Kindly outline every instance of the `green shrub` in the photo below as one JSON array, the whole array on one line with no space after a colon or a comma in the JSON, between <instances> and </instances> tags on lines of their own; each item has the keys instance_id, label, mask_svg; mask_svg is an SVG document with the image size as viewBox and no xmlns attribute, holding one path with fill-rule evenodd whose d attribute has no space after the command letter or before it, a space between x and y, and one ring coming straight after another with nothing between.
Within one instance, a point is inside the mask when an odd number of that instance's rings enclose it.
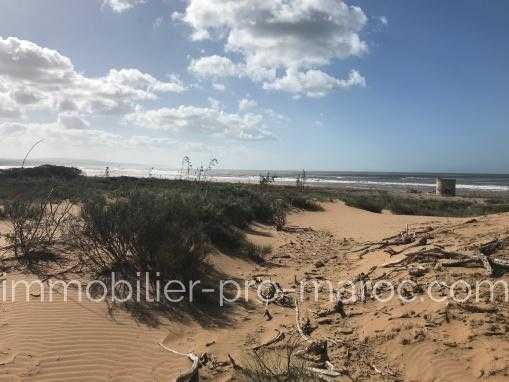
<instances>
[{"instance_id":1,"label":"green shrub","mask_svg":"<svg viewBox=\"0 0 509 382\"><path fill-rule=\"evenodd\" d=\"M346 195L342 197L343 200L347 206L348 206L365 210L375 213L381 213L385 206L385 202L379 197L372 195L361 195L349 194L351 195Z\"/></svg>"},{"instance_id":2,"label":"green shrub","mask_svg":"<svg viewBox=\"0 0 509 382\"><path fill-rule=\"evenodd\" d=\"M135 192L127 198L108 202L105 198L95 198L85 202L82 207L79 219L70 226L69 235L76 246L83 261L90 266L93 271L100 274L106 274L114 271L126 278L134 277L136 272L149 273L153 281L158 272L161 280L188 280L198 272L208 246L208 240L203 231L203 226L196 208L184 199L171 195L156 194L147 192Z\"/></svg>"},{"instance_id":3,"label":"green shrub","mask_svg":"<svg viewBox=\"0 0 509 382\"><path fill-rule=\"evenodd\" d=\"M83 176L82 171L76 168L72 167L59 166L51 165L42 165L37 167L29 168L12 168L4 170L0 170L0 177L13 178L21 177L36 178L57 178L65 180L69 180L77 178Z\"/></svg>"},{"instance_id":4,"label":"green shrub","mask_svg":"<svg viewBox=\"0 0 509 382\"><path fill-rule=\"evenodd\" d=\"M288 197L289 203L292 207L304 210L311 211L322 211L324 210L322 206L317 202L313 200L308 197L301 195L289 195Z\"/></svg>"}]
</instances>

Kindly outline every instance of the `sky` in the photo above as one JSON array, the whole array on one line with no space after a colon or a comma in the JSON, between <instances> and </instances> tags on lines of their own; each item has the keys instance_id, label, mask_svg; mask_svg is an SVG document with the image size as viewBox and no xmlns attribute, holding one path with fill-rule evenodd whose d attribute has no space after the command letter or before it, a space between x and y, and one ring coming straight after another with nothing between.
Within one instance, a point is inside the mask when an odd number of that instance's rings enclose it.
<instances>
[{"instance_id":1,"label":"sky","mask_svg":"<svg viewBox=\"0 0 509 382\"><path fill-rule=\"evenodd\" d=\"M250 0L1 0L0 5L0 158L22 158L34 142L43 139L32 154L33 158L69 158L162 165L178 168L184 155L189 155L195 164L217 158L222 169L288 169L374 171L509 172L509 22L509 1L429 1Z\"/></svg>"}]
</instances>

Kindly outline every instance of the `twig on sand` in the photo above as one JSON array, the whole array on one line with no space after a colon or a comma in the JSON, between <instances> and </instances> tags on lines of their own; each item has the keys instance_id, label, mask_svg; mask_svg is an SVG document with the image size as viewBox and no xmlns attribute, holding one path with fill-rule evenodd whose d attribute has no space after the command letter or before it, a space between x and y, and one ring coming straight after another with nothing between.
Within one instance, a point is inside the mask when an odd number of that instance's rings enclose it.
<instances>
[{"instance_id":1,"label":"twig on sand","mask_svg":"<svg viewBox=\"0 0 509 382\"><path fill-rule=\"evenodd\" d=\"M193 363L192 367L188 370L178 376L175 380L177 382L198 382L199 380L198 370L200 361L199 357L193 353L182 353L170 348L166 346L162 343L158 343L162 348L175 354L189 358Z\"/></svg>"}]
</instances>

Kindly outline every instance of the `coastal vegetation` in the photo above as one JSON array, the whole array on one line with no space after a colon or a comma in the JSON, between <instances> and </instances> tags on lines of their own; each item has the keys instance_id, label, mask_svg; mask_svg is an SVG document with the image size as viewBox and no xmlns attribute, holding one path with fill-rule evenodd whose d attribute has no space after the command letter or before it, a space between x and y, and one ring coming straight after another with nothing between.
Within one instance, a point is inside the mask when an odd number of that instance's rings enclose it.
<instances>
[{"instance_id":1,"label":"coastal vegetation","mask_svg":"<svg viewBox=\"0 0 509 382\"><path fill-rule=\"evenodd\" d=\"M287 223L286 216L292 210L322 211L320 202L342 200L349 206L377 213L387 210L397 214L439 216L472 216L509 211L509 201L503 198L439 198L428 195L418 195L371 190L356 190L268 185L264 183L257 185L212 182L201 180L167 180L151 178L111 177L86 177L78 169L47 165L28 169L5 170L0 172L0 216L10 223L11 231L5 238L16 257L22 264L30 264L61 252L73 253L91 274L102 275L114 271L126 278L138 272L158 272L159 278L188 280L200 272L205 255L220 251L226 255L246 258L261 263L271 251L271 247L255 245L246 239L246 232L253 223L272 225L279 230L285 229Z\"/></svg>"},{"instance_id":2,"label":"coastal vegetation","mask_svg":"<svg viewBox=\"0 0 509 382\"><path fill-rule=\"evenodd\" d=\"M469 217L506 212L509 212L509 197L488 198L476 197L446 198L430 195L418 195L392 192L377 190L353 190L347 191L338 191L337 198L344 201L346 205L376 213L381 213L384 209L395 214L406 215L434 216L447 217Z\"/></svg>"}]
</instances>

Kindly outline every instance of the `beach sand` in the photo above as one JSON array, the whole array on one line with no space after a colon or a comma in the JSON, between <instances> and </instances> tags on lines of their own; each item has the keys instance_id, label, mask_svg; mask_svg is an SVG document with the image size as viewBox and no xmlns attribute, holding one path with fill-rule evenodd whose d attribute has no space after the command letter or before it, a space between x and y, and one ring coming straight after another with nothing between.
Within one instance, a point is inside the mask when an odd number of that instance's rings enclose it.
<instances>
[{"instance_id":1,"label":"beach sand","mask_svg":"<svg viewBox=\"0 0 509 382\"><path fill-rule=\"evenodd\" d=\"M295 309L271 304L267 306L255 300L255 289L250 287L251 301L229 305L223 309L201 305L192 311L160 316L158 325L149 325L147 319L102 302L77 302L76 290L69 291L70 301L65 302L62 294L55 295L53 302L41 302L36 289L31 301L26 303L23 290L16 289L16 302L2 302L0 312L0 381L172 381L192 364L187 358L164 350L159 342L182 353L208 354L209 361L199 370L202 380L236 380L228 353L242 366L249 349L272 338L277 330L289 333L295 330ZM384 303L372 299L345 306L346 317L335 314L320 317L320 313L332 306L327 291L320 291L319 301L304 300L300 313L318 327L311 335L314 340L327 339L336 345L329 345L330 362L345 374L343 380L468 381L507 381L509 369L509 313L507 302L481 302L484 311L475 313L445 302L436 302L420 294L416 301L405 304L396 298ZM294 281L307 279L352 280L363 272L374 280L381 278L396 281L407 278L412 264L396 267L390 265L405 259L405 254L416 251L410 245L390 245L393 251L403 253L390 255L388 248L357 250L402 231L419 232L428 230L426 248L441 247L448 251L463 251L497 237L509 237L509 214L469 219L398 216L387 213L375 214L348 207L339 202L324 204L325 212L296 212L288 218L289 230L278 232L267 226L254 226L247 236L256 244L271 244L274 250L264 265L219 254L210 257L208 262L225 276L241 281L261 277L277 281L284 288L294 288ZM438 267L433 263L424 263L427 272L413 278L421 287L439 278L451 282L459 279L476 280L484 277L484 268ZM2 275L5 280L34 280L34 276L13 272ZM264 316L266 307L273 318L268 322ZM8 226L0 222L0 228L4 234ZM8 297L11 289L3 287Z\"/></svg>"}]
</instances>

